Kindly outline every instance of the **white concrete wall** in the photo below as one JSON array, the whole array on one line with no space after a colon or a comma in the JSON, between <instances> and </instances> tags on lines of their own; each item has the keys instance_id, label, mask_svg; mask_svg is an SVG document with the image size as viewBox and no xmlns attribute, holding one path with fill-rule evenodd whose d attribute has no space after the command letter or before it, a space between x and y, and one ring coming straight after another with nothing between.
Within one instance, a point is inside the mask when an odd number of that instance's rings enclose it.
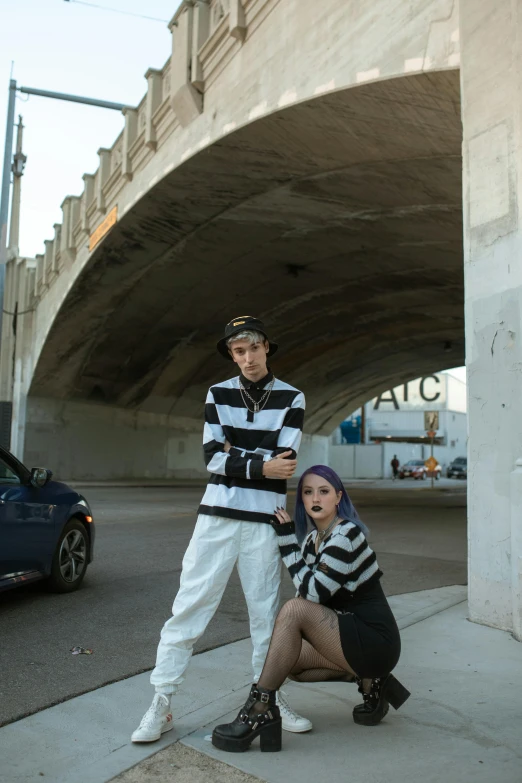
<instances>
[{"instance_id":1,"label":"white concrete wall","mask_svg":"<svg viewBox=\"0 0 522 783\"><path fill-rule=\"evenodd\" d=\"M330 467L337 472L342 479L350 479L355 477L355 445L340 445L330 444Z\"/></svg>"},{"instance_id":2,"label":"white concrete wall","mask_svg":"<svg viewBox=\"0 0 522 783\"><path fill-rule=\"evenodd\" d=\"M26 450L23 459L29 467L42 466L52 469L56 477L66 480L106 480L158 478L206 478L207 474L203 459L201 434L181 427L179 422L163 415L136 412L107 406L34 398L29 398L27 424ZM318 464L330 465L343 479L356 478L372 479L391 476L390 460L396 452L401 463L412 458L427 458L430 448L419 445L385 443L378 445L333 445L326 436L304 434L298 460L298 476L308 467ZM444 468L454 457L466 455L464 448L435 447L435 456ZM194 422L190 425L196 430L198 423Z\"/></svg>"},{"instance_id":3,"label":"white concrete wall","mask_svg":"<svg viewBox=\"0 0 522 783\"><path fill-rule=\"evenodd\" d=\"M467 413L467 384L456 377L448 375L447 396L447 407L450 411Z\"/></svg>"},{"instance_id":4,"label":"white concrete wall","mask_svg":"<svg viewBox=\"0 0 522 783\"><path fill-rule=\"evenodd\" d=\"M99 480L202 477L207 475L202 452L202 434L182 430L166 416L133 412L107 406L65 402L53 400L29 398L27 416L27 445L24 460L28 466L43 466L52 469L56 478L67 479Z\"/></svg>"},{"instance_id":5,"label":"white concrete wall","mask_svg":"<svg viewBox=\"0 0 522 783\"><path fill-rule=\"evenodd\" d=\"M330 444L329 453L329 464L331 468L335 470L342 479L346 479L359 478L364 479L383 478L383 447L380 445L336 445Z\"/></svg>"},{"instance_id":6,"label":"white concrete wall","mask_svg":"<svg viewBox=\"0 0 522 783\"><path fill-rule=\"evenodd\" d=\"M326 436L303 434L301 445L298 456L297 476L301 475L305 469L318 464L329 465L329 440Z\"/></svg>"}]
</instances>

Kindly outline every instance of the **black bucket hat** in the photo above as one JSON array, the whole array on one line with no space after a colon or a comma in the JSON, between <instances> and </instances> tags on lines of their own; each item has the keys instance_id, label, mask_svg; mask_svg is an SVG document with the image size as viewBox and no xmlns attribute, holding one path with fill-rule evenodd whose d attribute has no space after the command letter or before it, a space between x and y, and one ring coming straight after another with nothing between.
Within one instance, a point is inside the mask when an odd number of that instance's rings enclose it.
<instances>
[{"instance_id":1,"label":"black bucket hat","mask_svg":"<svg viewBox=\"0 0 522 783\"><path fill-rule=\"evenodd\" d=\"M227 345L227 341L235 335L245 331L253 331L260 332L269 342L269 350L267 356L272 356L278 349L278 344L269 340L264 324L261 320L251 316L238 316L227 324L225 328L225 335L217 344L217 348L220 354L228 360L233 361L232 357L229 352Z\"/></svg>"}]
</instances>

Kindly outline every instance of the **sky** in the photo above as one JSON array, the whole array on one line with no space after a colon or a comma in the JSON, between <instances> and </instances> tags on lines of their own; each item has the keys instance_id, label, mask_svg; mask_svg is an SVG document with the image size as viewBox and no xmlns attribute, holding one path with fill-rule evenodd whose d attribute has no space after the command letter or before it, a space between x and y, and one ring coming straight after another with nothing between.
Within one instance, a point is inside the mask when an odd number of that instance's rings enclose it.
<instances>
[{"instance_id":1,"label":"sky","mask_svg":"<svg viewBox=\"0 0 522 783\"><path fill-rule=\"evenodd\" d=\"M136 106L146 92L145 73L149 67L161 68L170 56L172 39L167 24L179 6L179 0L92 0L94 4L159 18L165 22L137 18L64 0L0 0L0 136L3 156L9 80L14 60L13 77L19 85L107 100ZM23 150L28 157L22 184L22 205L20 255L31 256L44 251L44 240L54 237L53 224L62 220L60 206L67 195L80 195L83 189L82 174L96 171L99 161L97 152L100 147L111 147L123 127L123 115L119 112L17 93L16 114L22 114L25 128Z\"/></svg>"},{"instance_id":2,"label":"sky","mask_svg":"<svg viewBox=\"0 0 522 783\"><path fill-rule=\"evenodd\" d=\"M94 4L117 10L113 11L91 7L75 0L0 0L0 136L3 154L9 80L12 75L19 85L107 100L133 106L139 103L146 91L145 73L149 67L161 68L171 54L171 36L167 26L180 4L178 0L93 0ZM60 206L67 195L80 195L83 189L82 174L96 171L99 162L97 149L111 146L123 128L123 117L120 112L31 96L17 94L16 115L22 115L25 128L23 148L27 161L22 184L22 201L20 239L20 255L33 256L44 251L44 240L54 238L53 224L62 222ZM121 14L118 10L157 18L165 21L153 21ZM464 367L450 372L465 381Z\"/></svg>"},{"instance_id":3,"label":"sky","mask_svg":"<svg viewBox=\"0 0 522 783\"><path fill-rule=\"evenodd\" d=\"M449 372L447 373L456 377L460 380L464 382L466 382L466 368L464 367L458 367L460 368L456 368L446 371Z\"/></svg>"}]
</instances>

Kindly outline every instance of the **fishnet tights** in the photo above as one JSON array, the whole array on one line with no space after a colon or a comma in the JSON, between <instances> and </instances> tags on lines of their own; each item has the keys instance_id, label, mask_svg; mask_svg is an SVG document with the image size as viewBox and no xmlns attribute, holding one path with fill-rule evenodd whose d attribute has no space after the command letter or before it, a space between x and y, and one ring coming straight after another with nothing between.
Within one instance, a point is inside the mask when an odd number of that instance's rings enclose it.
<instances>
[{"instance_id":1,"label":"fishnet tights","mask_svg":"<svg viewBox=\"0 0 522 783\"><path fill-rule=\"evenodd\" d=\"M340 639L338 619L334 610L301 598L296 598L287 602L282 608L276 620L269 650L259 682L260 687L271 690L278 690L287 677L302 682L314 682L345 678L350 681L355 674L344 657Z\"/></svg>"}]
</instances>

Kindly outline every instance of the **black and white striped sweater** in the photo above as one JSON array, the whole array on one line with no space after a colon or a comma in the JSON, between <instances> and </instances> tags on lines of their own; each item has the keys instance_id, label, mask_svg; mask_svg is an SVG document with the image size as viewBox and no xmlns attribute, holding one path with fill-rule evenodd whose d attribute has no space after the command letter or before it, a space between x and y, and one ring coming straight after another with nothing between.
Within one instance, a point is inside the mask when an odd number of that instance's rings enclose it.
<instances>
[{"instance_id":1,"label":"black and white striped sweater","mask_svg":"<svg viewBox=\"0 0 522 783\"><path fill-rule=\"evenodd\" d=\"M203 444L205 461L211 476L198 513L238 520L271 523L275 507L286 505L286 481L263 477L263 462L271 459L279 453L290 450L295 457L300 446L305 408L305 398L301 391L276 378L272 391L263 410L249 417L239 389L239 378L235 377L210 388L206 399ZM228 453L223 450L226 439L232 447ZM270 373L266 378L265 389L272 378Z\"/></svg>"},{"instance_id":2,"label":"black and white striped sweater","mask_svg":"<svg viewBox=\"0 0 522 783\"><path fill-rule=\"evenodd\" d=\"M382 574L378 566L375 554L369 545L364 534L359 527L352 522L344 520L337 525L329 536L320 544L317 555L315 549L317 530L312 531L305 540L301 549L296 538L294 521L283 524L274 524L282 558L300 596L315 603L320 603L340 611L348 607L357 591L379 580ZM326 572L319 569L320 563L327 568Z\"/></svg>"}]
</instances>

